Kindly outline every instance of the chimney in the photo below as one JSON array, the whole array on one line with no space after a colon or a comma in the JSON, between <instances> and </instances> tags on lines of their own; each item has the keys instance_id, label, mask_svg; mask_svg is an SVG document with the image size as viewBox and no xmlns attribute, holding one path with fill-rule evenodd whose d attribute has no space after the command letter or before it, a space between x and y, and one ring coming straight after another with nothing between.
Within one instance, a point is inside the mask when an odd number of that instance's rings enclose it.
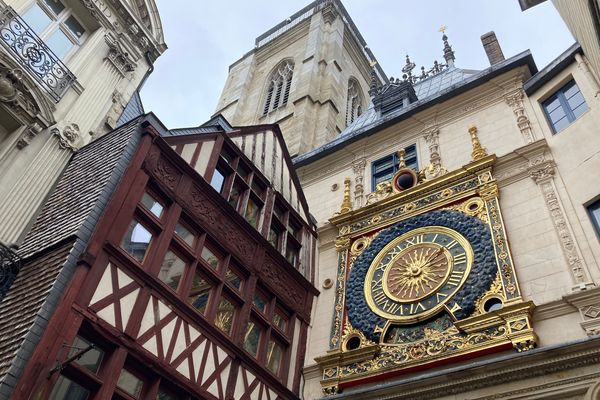
<instances>
[{"instance_id":1,"label":"chimney","mask_svg":"<svg viewBox=\"0 0 600 400\"><path fill-rule=\"evenodd\" d=\"M492 66L501 62L505 60L505 58L495 34L493 31L491 31L481 36L481 40L485 51L490 63Z\"/></svg>"}]
</instances>

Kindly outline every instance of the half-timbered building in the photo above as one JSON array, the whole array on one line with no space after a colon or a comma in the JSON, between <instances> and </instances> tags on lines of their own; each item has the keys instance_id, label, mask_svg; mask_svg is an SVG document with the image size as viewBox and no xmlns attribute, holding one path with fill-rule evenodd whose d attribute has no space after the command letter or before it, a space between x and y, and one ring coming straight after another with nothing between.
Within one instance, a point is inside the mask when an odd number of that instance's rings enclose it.
<instances>
[{"instance_id":1,"label":"half-timbered building","mask_svg":"<svg viewBox=\"0 0 600 400\"><path fill-rule=\"evenodd\" d=\"M196 128L167 130L153 114L138 117L76 152L19 250L22 268L0 305L0 398L101 399L298 399L313 296L315 228L279 128L275 125L233 128L220 116Z\"/></svg>"}]
</instances>

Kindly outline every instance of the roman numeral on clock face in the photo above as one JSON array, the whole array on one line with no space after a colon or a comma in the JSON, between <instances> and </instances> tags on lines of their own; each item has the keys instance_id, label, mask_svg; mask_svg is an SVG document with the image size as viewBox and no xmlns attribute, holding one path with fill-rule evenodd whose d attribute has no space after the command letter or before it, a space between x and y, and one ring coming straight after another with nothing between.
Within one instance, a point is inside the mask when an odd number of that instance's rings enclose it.
<instances>
[{"instance_id":1,"label":"roman numeral on clock face","mask_svg":"<svg viewBox=\"0 0 600 400\"><path fill-rule=\"evenodd\" d=\"M463 277L463 272L461 271L453 271L450 276L447 283L450 285L454 286L458 286L460 283Z\"/></svg>"},{"instance_id":2,"label":"roman numeral on clock face","mask_svg":"<svg viewBox=\"0 0 600 400\"><path fill-rule=\"evenodd\" d=\"M455 265L466 263L467 260L466 253L462 253L454 256L453 261Z\"/></svg>"},{"instance_id":3,"label":"roman numeral on clock face","mask_svg":"<svg viewBox=\"0 0 600 400\"><path fill-rule=\"evenodd\" d=\"M421 235L417 235L412 238L406 240L406 243L412 245L414 245L419 244L424 242L424 236L422 233Z\"/></svg>"}]
</instances>

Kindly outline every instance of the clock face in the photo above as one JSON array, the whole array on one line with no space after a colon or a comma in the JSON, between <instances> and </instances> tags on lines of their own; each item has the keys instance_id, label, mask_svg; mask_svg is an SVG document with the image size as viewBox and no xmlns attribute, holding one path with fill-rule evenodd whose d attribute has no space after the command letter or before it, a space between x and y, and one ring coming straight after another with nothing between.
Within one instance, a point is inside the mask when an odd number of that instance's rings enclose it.
<instances>
[{"instance_id":1,"label":"clock face","mask_svg":"<svg viewBox=\"0 0 600 400\"><path fill-rule=\"evenodd\" d=\"M365 334L367 338L376 342L385 339L387 329L391 327L403 341L412 338L423 338L425 328L439 330L440 326L469 317L475 310L475 303L490 287L498 271L491 232L487 224L476 218L453 210L435 210L406 219L380 231L356 259L349 272L345 301L348 319L352 326Z\"/></svg>"},{"instance_id":2,"label":"clock face","mask_svg":"<svg viewBox=\"0 0 600 400\"><path fill-rule=\"evenodd\" d=\"M375 257L368 270L365 278L364 295L369 308L377 315L397 323L412 323L423 320L441 310L461 288L469 275L473 261L473 252L469 243L460 233L443 226L429 226L409 231L389 242Z\"/></svg>"}]
</instances>

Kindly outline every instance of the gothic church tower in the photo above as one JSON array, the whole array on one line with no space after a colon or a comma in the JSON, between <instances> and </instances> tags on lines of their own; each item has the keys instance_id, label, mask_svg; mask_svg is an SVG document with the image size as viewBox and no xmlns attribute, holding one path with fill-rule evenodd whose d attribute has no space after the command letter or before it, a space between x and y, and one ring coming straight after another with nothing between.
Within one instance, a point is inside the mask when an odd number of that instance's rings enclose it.
<instances>
[{"instance_id":1,"label":"gothic church tower","mask_svg":"<svg viewBox=\"0 0 600 400\"><path fill-rule=\"evenodd\" d=\"M371 80L375 79L378 85L386 80L385 76L355 25L339 0L317 0L261 35L256 39L254 48L230 66L228 77L216 108L216 113L220 113L235 126L279 123L291 155L303 154L331 140L367 108L369 99L368 93Z\"/></svg>"}]
</instances>

